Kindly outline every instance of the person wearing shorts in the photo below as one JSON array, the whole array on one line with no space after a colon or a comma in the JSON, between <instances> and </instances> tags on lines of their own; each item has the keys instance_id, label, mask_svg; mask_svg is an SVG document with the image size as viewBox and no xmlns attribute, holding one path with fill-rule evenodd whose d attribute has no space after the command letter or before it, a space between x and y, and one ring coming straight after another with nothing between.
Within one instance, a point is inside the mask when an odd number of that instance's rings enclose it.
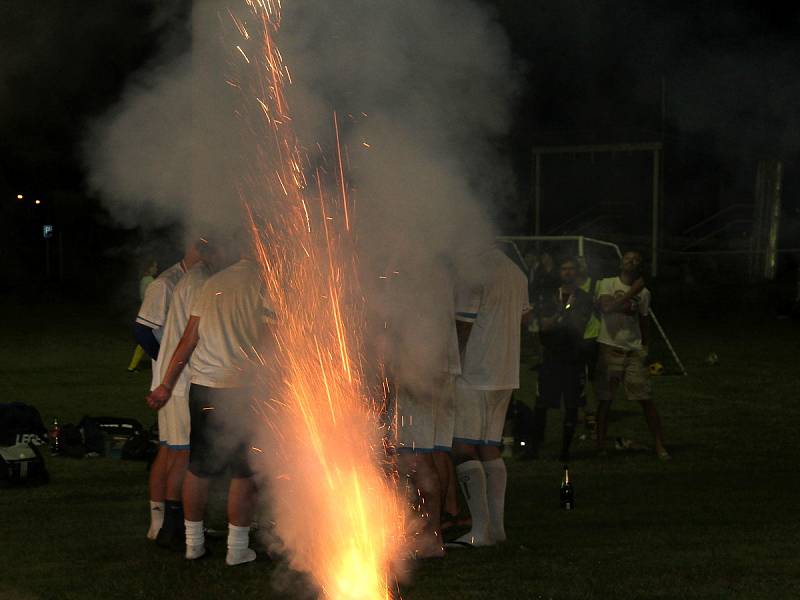
<instances>
[{"instance_id":1,"label":"person wearing shorts","mask_svg":"<svg viewBox=\"0 0 800 600\"><path fill-rule=\"evenodd\" d=\"M535 457L544 438L547 412L549 408L560 408L563 402L564 416L560 460L565 463L569 461L569 452L577 423L579 406L585 405L585 396L581 395L584 387L584 365L581 354L581 346L586 325L593 310L593 301L590 295L581 289L576 283L577 261L570 256L559 260L560 286L548 295L543 295L538 307L540 339L543 350L543 359L539 370L538 394L534 411L532 444L527 457Z\"/></svg>"},{"instance_id":2,"label":"person wearing shorts","mask_svg":"<svg viewBox=\"0 0 800 600\"><path fill-rule=\"evenodd\" d=\"M654 437L656 453L660 459L667 460L671 458L665 446L660 416L652 398L649 374L646 364L649 338L649 312L651 296L642 276L642 257L640 253L631 251L623 255L620 276L599 281L597 290L598 304L602 314L598 343L599 351L595 387L598 400L597 427L597 448L604 452L606 441L610 406L616 391L622 385L629 400L637 401L641 404L647 424Z\"/></svg>"},{"instance_id":3,"label":"person wearing shorts","mask_svg":"<svg viewBox=\"0 0 800 600\"><path fill-rule=\"evenodd\" d=\"M228 472L235 479L246 479L252 477L253 471L248 460L250 449L251 432L249 427L252 390L248 388L215 388L192 383L189 393L188 409L192 425L190 440L192 450L190 467L193 474L202 478L211 478Z\"/></svg>"},{"instance_id":4,"label":"person wearing shorts","mask_svg":"<svg viewBox=\"0 0 800 600\"><path fill-rule=\"evenodd\" d=\"M155 540L159 546L183 550L184 538L184 516L181 498L183 480L188 466L190 442L190 422L188 402L190 375L188 368L182 372L173 388L170 400L158 412L167 450L167 471L165 495L164 522ZM210 274L210 266L216 257L212 246L202 237L195 242L194 247L201 260L190 267L175 285L161 341L161 351L164 355L164 360L159 361L160 375L159 382L166 376L169 361L180 340L188 322L190 309L194 300Z\"/></svg>"},{"instance_id":5,"label":"person wearing shorts","mask_svg":"<svg viewBox=\"0 0 800 600\"><path fill-rule=\"evenodd\" d=\"M414 551L417 558L441 557L444 553L441 531L441 517L451 483L455 497L455 485L452 481L452 464L445 459L452 449L454 422L454 378L461 371L455 317L455 292L449 267L442 261L432 261L396 276L389 287L385 304L388 308L390 328L391 348L391 371L396 387L393 424L398 470L408 483L409 496L424 522L424 528L414 537Z\"/></svg>"},{"instance_id":6,"label":"person wearing shorts","mask_svg":"<svg viewBox=\"0 0 800 600\"><path fill-rule=\"evenodd\" d=\"M472 517L472 529L450 545L471 547L491 545L505 540L504 511L507 474L501 454L503 428L512 392L519 387L519 369L522 320L530 311L527 278L520 268L497 247L493 247L474 258L474 272L465 275L457 297L456 305L460 346L463 350L462 373L457 379L453 452L457 475Z\"/></svg>"},{"instance_id":7,"label":"person wearing shorts","mask_svg":"<svg viewBox=\"0 0 800 600\"><path fill-rule=\"evenodd\" d=\"M595 305L585 329L583 339L580 345L581 360L584 365L584 384L581 391L581 400L579 406L581 406L584 414L584 421L587 431L594 437L596 430L596 396L594 392L591 405L588 397L589 388L594 386L596 368L598 360L598 345L597 340L600 330L600 316L596 306L596 298L597 282L590 276L588 263L585 257L578 257L578 274L576 281L579 287L590 295Z\"/></svg>"},{"instance_id":8,"label":"person wearing shorts","mask_svg":"<svg viewBox=\"0 0 800 600\"><path fill-rule=\"evenodd\" d=\"M169 354L161 349L161 343L175 287L187 271L202 259L194 244L188 244L182 260L164 271L146 287L142 303L134 324L134 338L152 360L152 376L150 390L156 389L161 382L161 365L169 360ZM155 540L163 524L165 515L168 468L167 426L164 415L160 411L157 418L159 431L159 449L151 466L148 482L151 520L146 537L151 540Z\"/></svg>"},{"instance_id":9,"label":"person wearing shorts","mask_svg":"<svg viewBox=\"0 0 800 600\"><path fill-rule=\"evenodd\" d=\"M230 566L251 562L257 557L249 545L249 531L253 514L256 489L248 462L251 450L249 422L251 414L250 368L256 361L256 349L262 347L268 323L275 316L266 301L266 292L258 264L247 253L240 261L212 276L206 281L191 308L189 321L171 360L161 386L149 394L151 406L164 405L169 399L173 388L185 364L191 359L191 385L189 391L189 409L191 420L190 450L188 471L183 484L182 497L185 515L186 559L195 560L206 554L203 520L207 503L209 478L227 471L231 476L228 497L229 530L226 563Z\"/></svg>"}]
</instances>

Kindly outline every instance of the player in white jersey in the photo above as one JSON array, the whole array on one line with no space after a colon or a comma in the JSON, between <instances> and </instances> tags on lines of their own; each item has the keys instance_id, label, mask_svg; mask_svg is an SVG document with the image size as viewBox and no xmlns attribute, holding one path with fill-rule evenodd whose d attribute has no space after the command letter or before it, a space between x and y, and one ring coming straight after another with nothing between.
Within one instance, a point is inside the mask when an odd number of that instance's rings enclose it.
<instances>
[{"instance_id":1,"label":"player in white jersey","mask_svg":"<svg viewBox=\"0 0 800 600\"><path fill-rule=\"evenodd\" d=\"M147 286L143 300L134 324L134 336L137 342L152 359L152 370L151 391L161 383L160 367L165 358L159 351L163 330L167 317L174 288L184 273L201 259L195 244L191 244L186 250L185 255L181 261L162 272L158 277ZM147 535L147 539L155 539L163 523L167 473L167 428L163 414L158 415L160 448L151 467L149 478L149 494L151 522Z\"/></svg>"},{"instance_id":2,"label":"player in white jersey","mask_svg":"<svg viewBox=\"0 0 800 600\"><path fill-rule=\"evenodd\" d=\"M158 262L152 259L147 265L139 282L139 299L141 303L144 300L147 288L154 280L158 272ZM145 354L144 350L141 346L137 344L127 370L130 372L138 372L138 366Z\"/></svg>"},{"instance_id":3,"label":"player in white jersey","mask_svg":"<svg viewBox=\"0 0 800 600\"><path fill-rule=\"evenodd\" d=\"M437 468L434 454L451 452L454 423L454 378L461 372L455 319L454 286L447 268L438 261L423 267L400 273L391 286L387 303L391 308L389 319L393 350L391 358L391 371L396 384L396 401L394 423L399 472L412 483L412 497L420 508L420 514L426 522L425 528L417 535L416 556L420 558L443 556L444 552L440 528L443 499L449 484L446 470Z\"/></svg>"},{"instance_id":4,"label":"player in white jersey","mask_svg":"<svg viewBox=\"0 0 800 600\"><path fill-rule=\"evenodd\" d=\"M505 540L504 513L506 470L501 454L503 426L512 392L519 387L519 372L521 327L530 310L527 278L520 268L499 249L495 247L478 256L472 284L461 288L457 297L457 318L459 322L459 340L464 350L461 374L456 383L455 425L453 451L457 475L472 516L472 530L448 546L486 546Z\"/></svg>"},{"instance_id":5,"label":"player in white jersey","mask_svg":"<svg viewBox=\"0 0 800 600\"><path fill-rule=\"evenodd\" d=\"M209 278L193 303L186 328L168 366L161 385L148 396L148 404L155 408L167 404L185 364L190 361L191 377L189 404L191 425L189 465L182 492L185 521L187 559L197 559L205 554L203 519L207 501L209 478L227 471L231 474L228 501L229 530L226 563L230 566L255 561L255 553L249 547L249 531L254 505L255 487L249 462L252 391L251 368L267 331L265 323L275 315L266 304L266 291L257 262L247 256L240 261Z\"/></svg>"},{"instance_id":6,"label":"player in white jersey","mask_svg":"<svg viewBox=\"0 0 800 600\"><path fill-rule=\"evenodd\" d=\"M156 542L163 547L182 548L184 540L184 518L181 500L182 485L189 459L190 427L188 400L190 373L186 369L178 379L173 390L171 400L158 411L166 430L165 436L168 455L165 494L164 520ZM216 256L212 245L198 242L195 246L203 259L193 265L175 285L161 341L160 352L165 357L160 362L160 381L166 375L168 361L178 344L189 320L189 312L195 298L210 275Z\"/></svg>"},{"instance_id":7,"label":"player in white jersey","mask_svg":"<svg viewBox=\"0 0 800 600\"><path fill-rule=\"evenodd\" d=\"M629 400L638 401L642 406L647 424L654 437L657 456L663 460L669 460L670 456L665 447L660 417L652 397L648 370L645 363L648 352L651 295L642 278L642 256L637 252L626 252L623 256L620 276L599 281L597 289L598 303L602 314L600 332L598 337L599 355L596 373L596 391L598 399L597 428L597 445L599 450L604 451L610 406L617 388L622 384Z\"/></svg>"}]
</instances>

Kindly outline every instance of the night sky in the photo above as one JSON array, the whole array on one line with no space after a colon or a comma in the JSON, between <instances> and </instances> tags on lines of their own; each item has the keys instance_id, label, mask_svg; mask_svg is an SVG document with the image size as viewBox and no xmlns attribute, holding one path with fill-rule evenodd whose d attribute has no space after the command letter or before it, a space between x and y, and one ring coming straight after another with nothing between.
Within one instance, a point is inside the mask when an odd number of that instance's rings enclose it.
<instances>
[{"instance_id":1,"label":"night sky","mask_svg":"<svg viewBox=\"0 0 800 600\"><path fill-rule=\"evenodd\" d=\"M784 203L789 213L800 207L794 165L800 157L800 8L752 2L694 3L578 0L543 2L528 0L481 0L508 32L521 78L510 139L497 141L507 149L517 171L520 202L528 202L530 145L666 140L666 195L684 198L670 205L677 211L713 211L730 196L752 195L752 166L758 158L779 158L788 162ZM6 196L17 193L46 196L60 190L80 196L85 191L80 149L88 124L117 101L128 76L164 54L164 41L186 27L188 2L105 1L3 0L0 27L4 48L0 60L0 186ZM698 217L688 213L673 218L677 228ZM100 217L96 205L81 203L94 220ZM685 199L693 195L704 198L700 208Z\"/></svg>"}]
</instances>

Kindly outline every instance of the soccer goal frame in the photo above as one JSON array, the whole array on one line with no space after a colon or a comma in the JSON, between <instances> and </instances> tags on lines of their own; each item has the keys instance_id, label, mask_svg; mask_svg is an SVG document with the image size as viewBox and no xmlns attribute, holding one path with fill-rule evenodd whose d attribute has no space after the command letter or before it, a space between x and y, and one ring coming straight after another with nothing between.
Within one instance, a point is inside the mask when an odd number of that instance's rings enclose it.
<instances>
[{"instance_id":1,"label":"soccer goal frame","mask_svg":"<svg viewBox=\"0 0 800 600\"><path fill-rule=\"evenodd\" d=\"M601 246L612 248L621 260L622 252L618 245L612 242L597 239L584 236L557 236L537 235L535 236L498 236L497 240L511 245L522 264L530 268L519 249L516 242L577 242L578 256L584 257L586 244ZM688 375L686 368L678 355L656 315L651 308L650 315L660 335L683 375Z\"/></svg>"}]
</instances>

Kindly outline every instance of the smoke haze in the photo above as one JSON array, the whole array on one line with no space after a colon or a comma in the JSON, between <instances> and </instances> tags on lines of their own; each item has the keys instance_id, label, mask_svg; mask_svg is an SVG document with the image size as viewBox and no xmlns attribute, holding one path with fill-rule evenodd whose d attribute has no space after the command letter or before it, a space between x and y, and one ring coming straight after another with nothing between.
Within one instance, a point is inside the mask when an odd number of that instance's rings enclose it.
<instances>
[{"instance_id":1,"label":"smoke haze","mask_svg":"<svg viewBox=\"0 0 800 600\"><path fill-rule=\"evenodd\" d=\"M507 133L516 81L509 46L500 27L474 2L340 0L329 2L299 0L286 2L278 42L294 83L287 90L298 136L314 160L328 161L322 168L332 169L336 153L333 123L334 110L339 116L348 180L351 187L363 289L378 330L387 322L420 322L420 307L450 305L441 298L442 288L424 282L439 279L432 265L443 261L469 274L468 264L494 238L492 216L506 201L514 186L511 170L495 148L496 140ZM136 75L118 106L96 125L87 146L91 181L120 220L131 226L145 213L158 224L179 221L190 231L229 228L240 222L239 181L251 175L245 165L253 159L253 129L243 112L239 90L249 89L247 82L227 83L244 75L235 66L242 61L225 3L207 1L196 3L192 15L192 52ZM446 327L433 340L431 327L401 337L417 342L403 345L410 353L427 347L436 356L450 340ZM386 281L399 275L401 280L387 287Z\"/></svg>"},{"instance_id":2,"label":"smoke haze","mask_svg":"<svg viewBox=\"0 0 800 600\"><path fill-rule=\"evenodd\" d=\"M333 170L336 152L332 113L339 115L348 182L354 203L353 218L363 290L376 324L391 320L399 355L445 358L453 327L452 289L441 289L441 271L431 265L464 264L492 242L494 232L490 216L513 187L510 168L504 164L493 144L509 127L509 103L515 87L509 48L500 28L473 2L341 0L333 2L287 1L277 41L294 82L287 91L296 130L313 163ZM138 75L122 100L95 128L87 145L92 184L124 222L132 225L145 207L157 222L181 221L188 230L229 228L242 221L239 196L262 191L249 164L258 159L253 138L259 130L251 120L261 112L250 93L260 85L246 80L248 43L239 50L227 6L217 2L198 2L192 13L192 52ZM314 505L324 506L313 466L318 459L304 446L289 463L296 484L273 484L272 515L291 565L309 571L314 533L296 511L302 495ZM379 434L357 419L351 430L338 436L347 447L331 445L330 452L345 455L356 446L347 439L369 440ZM265 457L268 480L281 474L284 464ZM235 6L233 10L245 25L249 14ZM420 320L420 315L433 310L436 317ZM386 281L398 277L398 283L387 288Z\"/></svg>"}]
</instances>

